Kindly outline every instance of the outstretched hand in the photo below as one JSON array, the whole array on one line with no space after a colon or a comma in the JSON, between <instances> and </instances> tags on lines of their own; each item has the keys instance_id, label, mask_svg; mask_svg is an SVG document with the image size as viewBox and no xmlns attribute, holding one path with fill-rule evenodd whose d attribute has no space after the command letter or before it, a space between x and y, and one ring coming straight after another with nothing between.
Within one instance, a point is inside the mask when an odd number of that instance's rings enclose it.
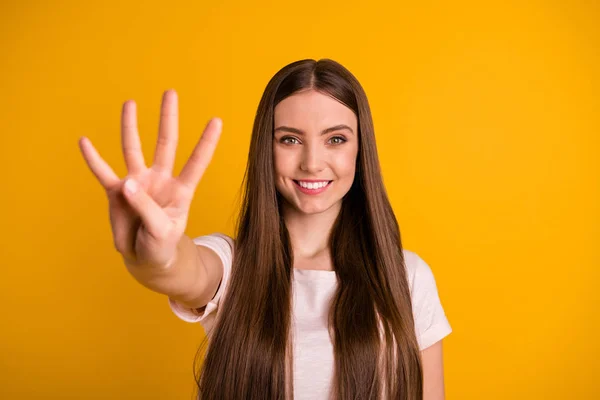
<instances>
[{"instance_id":1,"label":"outstretched hand","mask_svg":"<svg viewBox=\"0 0 600 400\"><path fill-rule=\"evenodd\" d=\"M122 149L128 173L125 178L120 179L98 153L88 138L82 137L79 141L79 146L87 165L105 190L109 201L109 213L115 247L129 264L144 267L168 268L175 260L177 253L177 246L186 228L190 207L196 188L212 158L222 130L222 121L218 118L211 118L191 155L177 178L172 175L178 140L178 98L175 90L168 90L163 95L158 136L153 166L148 168L145 164L137 124L136 103L131 100L125 102L122 109L121 126Z\"/></svg>"}]
</instances>

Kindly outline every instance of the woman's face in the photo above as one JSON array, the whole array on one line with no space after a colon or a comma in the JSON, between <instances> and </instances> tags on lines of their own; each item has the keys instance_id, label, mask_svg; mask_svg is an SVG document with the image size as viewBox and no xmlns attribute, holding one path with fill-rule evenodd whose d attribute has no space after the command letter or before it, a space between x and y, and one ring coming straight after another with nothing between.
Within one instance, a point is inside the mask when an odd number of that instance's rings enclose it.
<instances>
[{"instance_id":1,"label":"woman's face","mask_svg":"<svg viewBox=\"0 0 600 400\"><path fill-rule=\"evenodd\" d=\"M358 151L358 139L357 118L353 111L333 98L311 89L291 95L279 103L274 109L274 139L273 144L276 188L286 201L299 212L307 214L321 213L328 210L333 206L340 206L342 199L352 186L355 174L356 159ZM320 187L327 182L325 188Z\"/></svg>"}]
</instances>

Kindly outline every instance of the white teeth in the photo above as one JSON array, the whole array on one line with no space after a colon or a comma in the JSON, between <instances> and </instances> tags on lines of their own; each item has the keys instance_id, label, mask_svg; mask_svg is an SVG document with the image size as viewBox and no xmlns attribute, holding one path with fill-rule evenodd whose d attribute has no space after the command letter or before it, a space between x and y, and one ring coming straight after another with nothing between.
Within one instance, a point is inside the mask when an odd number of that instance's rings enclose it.
<instances>
[{"instance_id":1,"label":"white teeth","mask_svg":"<svg viewBox=\"0 0 600 400\"><path fill-rule=\"evenodd\" d=\"M318 189L323 187L327 185L328 183L328 181L319 182L313 183L307 183L299 181L298 180L299 185L304 188L313 189Z\"/></svg>"}]
</instances>

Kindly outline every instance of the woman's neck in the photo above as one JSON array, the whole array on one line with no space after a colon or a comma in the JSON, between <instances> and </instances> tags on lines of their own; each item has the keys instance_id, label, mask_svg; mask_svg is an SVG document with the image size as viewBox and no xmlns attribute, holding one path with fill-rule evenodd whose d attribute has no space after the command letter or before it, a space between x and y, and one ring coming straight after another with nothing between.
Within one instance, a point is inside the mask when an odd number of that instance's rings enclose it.
<instances>
[{"instance_id":1,"label":"woman's neck","mask_svg":"<svg viewBox=\"0 0 600 400\"><path fill-rule=\"evenodd\" d=\"M329 243L329 237L335 221L341 208L341 203L338 203L327 210L323 212L314 214L306 214L288 206L283 208L283 217L290 236L291 243L295 259L311 259L330 254Z\"/></svg>"}]
</instances>

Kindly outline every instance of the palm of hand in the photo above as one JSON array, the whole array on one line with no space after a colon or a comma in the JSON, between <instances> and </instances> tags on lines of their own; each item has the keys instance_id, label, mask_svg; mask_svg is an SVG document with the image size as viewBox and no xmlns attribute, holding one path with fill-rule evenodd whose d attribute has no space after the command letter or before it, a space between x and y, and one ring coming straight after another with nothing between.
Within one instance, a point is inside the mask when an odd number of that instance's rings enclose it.
<instances>
[{"instance_id":1,"label":"palm of hand","mask_svg":"<svg viewBox=\"0 0 600 400\"><path fill-rule=\"evenodd\" d=\"M150 168L146 167L138 135L135 102L129 101L124 103L122 118L122 140L123 152L128 171L128 176L121 180L100 156L87 138L81 138L79 142L81 151L89 167L106 191L109 203L109 213L115 247L131 265L138 265L142 267L167 267L172 264L177 253L177 245L186 228L191 203L195 189L212 157L221 132L222 123L217 117L210 120L192 154L178 177L173 177L172 173L178 134L178 101L175 91L166 91L163 97L159 133L156 148L154 163ZM126 190L127 182L137 183L138 190L132 193Z\"/></svg>"},{"instance_id":2,"label":"palm of hand","mask_svg":"<svg viewBox=\"0 0 600 400\"><path fill-rule=\"evenodd\" d=\"M151 261L160 265L167 265L172 254L157 254L153 256L147 253L146 249L154 249L160 242L168 241L170 237L176 243L170 243L168 247L172 249L185 230L192 195L174 178L156 171L152 168L148 168L141 173L129 177L139 183L141 189L162 209L168 222L159 232L153 234L142 222L140 217L130 205L122 192L122 187L124 180L118 185L106 191L109 201L109 212L111 224L120 235L115 237L115 247L124 257L132 263L146 264Z\"/></svg>"}]
</instances>

